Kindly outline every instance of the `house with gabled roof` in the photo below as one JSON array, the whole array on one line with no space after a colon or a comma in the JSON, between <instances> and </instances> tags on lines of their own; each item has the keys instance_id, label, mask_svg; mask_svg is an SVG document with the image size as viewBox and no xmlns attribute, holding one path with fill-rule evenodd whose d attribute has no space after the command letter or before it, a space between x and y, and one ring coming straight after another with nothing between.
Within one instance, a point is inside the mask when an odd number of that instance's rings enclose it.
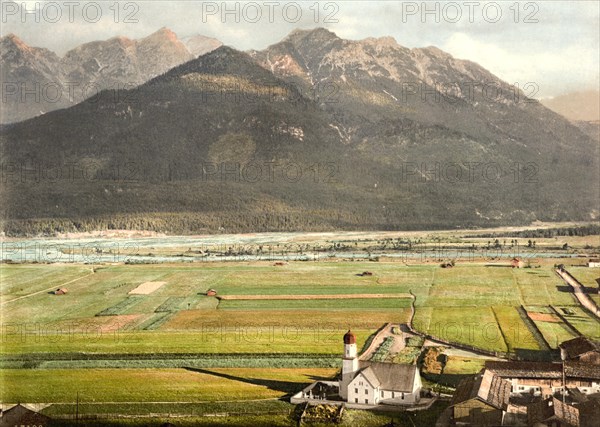
<instances>
[{"instance_id":1,"label":"house with gabled roof","mask_svg":"<svg viewBox=\"0 0 600 427\"><path fill-rule=\"evenodd\" d=\"M561 357L563 360L580 361L600 365L600 342L592 340L586 337L581 336L576 338L560 343L559 348L561 352Z\"/></svg>"},{"instance_id":2,"label":"house with gabled roof","mask_svg":"<svg viewBox=\"0 0 600 427\"><path fill-rule=\"evenodd\" d=\"M567 404L553 397L551 397L544 400L530 404L527 411L528 417L528 426L537 427L541 427L545 426L552 427L580 427L579 410L575 407Z\"/></svg>"},{"instance_id":3,"label":"house with gabled roof","mask_svg":"<svg viewBox=\"0 0 600 427\"><path fill-rule=\"evenodd\" d=\"M490 371L484 371L477 375L468 377L462 380L459 384L453 396L450 407L452 408L452 420L455 425L494 426L502 425L503 419L509 404L511 386L509 382L501 378Z\"/></svg>"}]
</instances>

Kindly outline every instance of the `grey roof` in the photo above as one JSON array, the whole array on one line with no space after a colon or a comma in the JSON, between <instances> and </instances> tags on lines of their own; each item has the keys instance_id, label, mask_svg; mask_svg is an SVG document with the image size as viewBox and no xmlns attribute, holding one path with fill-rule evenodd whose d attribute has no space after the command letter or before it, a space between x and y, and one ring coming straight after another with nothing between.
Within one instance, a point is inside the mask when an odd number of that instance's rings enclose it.
<instances>
[{"instance_id":1,"label":"grey roof","mask_svg":"<svg viewBox=\"0 0 600 427\"><path fill-rule=\"evenodd\" d=\"M557 378L562 378L562 363L542 362L513 362L487 361L485 364L485 369L493 372L497 375L503 378L538 378L542 379ZM565 361L565 374L567 378L594 379L600 379L600 365L594 365L582 362L574 361Z\"/></svg>"},{"instance_id":2,"label":"grey roof","mask_svg":"<svg viewBox=\"0 0 600 427\"><path fill-rule=\"evenodd\" d=\"M375 388L380 387L381 384L377 377L373 371L370 367L364 369L360 372L367 381Z\"/></svg>"},{"instance_id":3,"label":"grey roof","mask_svg":"<svg viewBox=\"0 0 600 427\"><path fill-rule=\"evenodd\" d=\"M360 371L371 384L375 387L379 387L383 390L405 392L412 392L414 380L417 370L416 365L390 363L372 362L361 361L360 365L362 369Z\"/></svg>"},{"instance_id":4,"label":"grey roof","mask_svg":"<svg viewBox=\"0 0 600 427\"><path fill-rule=\"evenodd\" d=\"M497 361L486 361L485 365L485 369L493 372L497 375L504 378L562 378L562 367L560 363L542 362L531 362L511 361L507 362Z\"/></svg>"},{"instance_id":5,"label":"grey roof","mask_svg":"<svg viewBox=\"0 0 600 427\"><path fill-rule=\"evenodd\" d=\"M496 408L505 410L508 405L510 396L511 386L509 382L501 378L490 371L485 371L485 373L474 376L467 377L460 382L450 404L454 405L476 398Z\"/></svg>"},{"instance_id":6,"label":"grey roof","mask_svg":"<svg viewBox=\"0 0 600 427\"><path fill-rule=\"evenodd\" d=\"M0 421L0 426L29 425L46 425L50 420L50 418L44 415L30 409L20 404L18 404L3 412Z\"/></svg>"},{"instance_id":7,"label":"grey roof","mask_svg":"<svg viewBox=\"0 0 600 427\"><path fill-rule=\"evenodd\" d=\"M590 380L600 380L600 365L596 365L584 362L574 361L566 361L565 364L565 374L567 378L576 378Z\"/></svg>"}]
</instances>

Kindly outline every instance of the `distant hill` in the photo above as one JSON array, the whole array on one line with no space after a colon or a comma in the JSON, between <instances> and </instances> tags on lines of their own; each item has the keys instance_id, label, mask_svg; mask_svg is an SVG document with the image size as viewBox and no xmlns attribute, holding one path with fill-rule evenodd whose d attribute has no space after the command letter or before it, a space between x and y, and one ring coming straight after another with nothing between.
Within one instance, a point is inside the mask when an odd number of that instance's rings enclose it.
<instances>
[{"instance_id":1,"label":"distant hill","mask_svg":"<svg viewBox=\"0 0 600 427\"><path fill-rule=\"evenodd\" d=\"M222 44L217 40L202 36L193 36L182 41L169 29L163 28L148 36L138 40L132 40L125 37L116 37L103 41L96 41L84 44L69 51L61 58L49 50L29 46L12 33L0 39L1 52L0 57L1 79L7 101L3 105L0 123L11 123L20 121L58 109L69 107L97 94L100 90L132 88L182 63L213 50Z\"/></svg>"},{"instance_id":2,"label":"distant hill","mask_svg":"<svg viewBox=\"0 0 600 427\"><path fill-rule=\"evenodd\" d=\"M8 234L31 234L104 229L141 229L175 233L365 229L424 229L525 224L535 220L549 221L598 219L598 173L598 144L569 121L523 95L475 63L459 60L436 48L406 49L390 38L348 41L322 28L310 31L295 31L284 40L264 50L245 53L224 46L178 66L132 90L108 91L97 99L4 128L0 134L1 154L12 166L1 192L3 228ZM467 88L488 86L498 88L496 96L467 93ZM38 167L61 175L29 171Z\"/></svg>"},{"instance_id":3,"label":"distant hill","mask_svg":"<svg viewBox=\"0 0 600 427\"><path fill-rule=\"evenodd\" d=\"M555 112L562 115L572 121L596 122L600 121L600 92L592 90L587 91L575 92L559 96L549 99L545 99L541 101L543 105Z\"/></svg>"}]
</instances>

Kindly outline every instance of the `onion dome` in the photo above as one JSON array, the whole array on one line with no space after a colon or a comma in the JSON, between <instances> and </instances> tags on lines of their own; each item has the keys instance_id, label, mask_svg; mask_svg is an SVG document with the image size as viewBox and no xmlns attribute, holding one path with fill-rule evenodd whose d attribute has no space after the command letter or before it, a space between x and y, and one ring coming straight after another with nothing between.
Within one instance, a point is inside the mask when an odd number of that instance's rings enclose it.
<instances>
[{"instance_id":1,"label":"onion dome","mask_svg":"<svg viewBox=\"0 0 600 427\"><path fill-rule=\"evenodd\" d=\"M348 332L344 335L343 340L344 340L344 344L356 344L356 336L350 331L352 330L348 330Z\"/></svg>"}]
</instances>

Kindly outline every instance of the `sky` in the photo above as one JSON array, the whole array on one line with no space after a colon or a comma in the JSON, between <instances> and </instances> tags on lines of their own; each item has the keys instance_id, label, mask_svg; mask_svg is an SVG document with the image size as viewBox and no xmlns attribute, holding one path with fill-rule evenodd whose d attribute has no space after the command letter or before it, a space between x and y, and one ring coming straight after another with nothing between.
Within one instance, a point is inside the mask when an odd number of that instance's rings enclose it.
<instances>
[{"instance_id":1,"label":"sky","mask_svg":"<svg viewBox=\"0 0 600 427\"><path fill-rule=\"evenodd\" d=\"M2 4L2 36L13 32L31 46L45 47L61 55L82 43L110 38L119 35L135 39L144 37L163 27L170 28L181 38L197 34L213 37L240 50L261 49L279 41L296 28L326 27L345 39L391 36L401 45L411 48L415 47L436 46L458 58L472 60L511 84L525 85L533 82L538 88L536 97L545 98L582 90L598 90L600 79L600 2L596 1L443 1L275 1L235 2L182 0L166 1L26 1L0 0Z\"/></svg>"}]
</instances>

